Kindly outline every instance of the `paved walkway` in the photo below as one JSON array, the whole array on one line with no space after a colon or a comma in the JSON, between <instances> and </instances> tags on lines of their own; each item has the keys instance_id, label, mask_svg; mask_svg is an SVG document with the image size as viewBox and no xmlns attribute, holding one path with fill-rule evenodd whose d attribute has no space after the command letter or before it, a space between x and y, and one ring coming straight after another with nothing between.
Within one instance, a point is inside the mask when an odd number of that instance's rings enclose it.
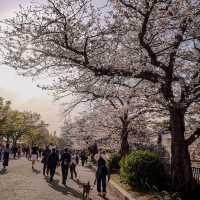
<instances>
[{"instance_id":1,"label":"paved walkway","mask_svg":"<svg viewBox=\"0 0 200 200\"><path fill-rule=\"evenodd\" d=\"M19 160L11 160L9 164L8 170L4 173L0 172L0 199L3 200L78 200L82 199L82 188L80 184L70 179L67 180L67 185L65 188L61 183L60 170L57 170L57 174L55 175L53 183L49 183L48 179L42 175L42 165L38 162L36 165L37 170L32 171L31 166L31 162L26 160L24 157ZM89 181L92 185L94 181L94 175L89 168L79 166L78 173L78 178L80 183L83 183ZM97 200L101 199L96 192L96 188L90 193L90 198L93 200ZM117 200L117 197L109 192L108 193L108 200ZM1 162L0 164L0 170L1 168Z\"/></svg>"}]
</instances>

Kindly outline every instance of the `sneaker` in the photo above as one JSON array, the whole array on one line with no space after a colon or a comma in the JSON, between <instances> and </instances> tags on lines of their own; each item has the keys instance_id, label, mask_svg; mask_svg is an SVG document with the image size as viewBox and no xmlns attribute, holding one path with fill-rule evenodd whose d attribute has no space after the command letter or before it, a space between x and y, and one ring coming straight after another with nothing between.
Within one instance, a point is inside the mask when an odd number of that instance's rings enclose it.
<instances>
[{"instance_id":1,"label":"sneaker","mask_svg":"<svg viewBox=\"0 0 200 200\"><path fill-rule=\"evenodd\" d=\"M98 196L101 196L101 192L98 192Z\"/></svg>"},{"instance_id":2,"label":"sneaker","mask_svg":"<svg viewBox=\"0 0 200 200\"><path fill-rule=\"evenodd\" d=\"M106 192L102 192L102 197L105 198L106 196Z\"/></svg>"}]
</instances>

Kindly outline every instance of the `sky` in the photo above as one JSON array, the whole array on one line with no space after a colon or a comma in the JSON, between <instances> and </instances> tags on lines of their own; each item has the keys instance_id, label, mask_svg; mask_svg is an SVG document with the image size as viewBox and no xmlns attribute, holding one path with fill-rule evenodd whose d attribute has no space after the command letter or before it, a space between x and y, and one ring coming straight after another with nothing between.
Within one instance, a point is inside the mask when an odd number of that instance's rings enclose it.
<instances>
[{"instance_id":1,"label":"sky","mask_svg":"<svg viewBox=\"0 0 200 200\"><path fill-rule=\"evenodd\" d=\"M17 109L21 111L31 111L40 113L44 121L49 124L49 129L52 134L55 130L59 134L60 130L60 126L62 126L63 119L62 112L62 108L59 104L59 102L55 102L53 98L44 91L37 87L37 82L33 82L31 78L24 77L18 76L15 70L7 66L0 65L0 96L4 97L7 100L12 100L12 109ZM32 0L0 0L0 19L8 17L13 15L19 7L19 3L24 6L29 5ZM45 0L36 0L42 2ZM0 60L1 63L1 57Z\"/></svg>"},{"instance_id":2,"label":"sky","mask_svg":"<svg viewBox=\"0 0 200 200\"><path fill-rule=\"evenodd\" d=\"M59 136L60 128L63 123L64 118L62 112L62 108L59 102L55 102L53 98L44 91L37 87L38 82L33 82L31 78L24 77L18 76L15 70L7 66L0 65L0 96L5 98L7 100L12 100L12 109L17 109L21 111L31 111L40 113L44 121L49 124L49 130L52 132L56 131ZM0 20L14 15L17 10L19 9L19 5L26 6L30 5L31 2L44 2L47 0L0 0ZM97 6L101 6L105 4L107 0L93 0L93 3ZM1 63L1 57L0 60Z\"/></svg>"}]
</instances>

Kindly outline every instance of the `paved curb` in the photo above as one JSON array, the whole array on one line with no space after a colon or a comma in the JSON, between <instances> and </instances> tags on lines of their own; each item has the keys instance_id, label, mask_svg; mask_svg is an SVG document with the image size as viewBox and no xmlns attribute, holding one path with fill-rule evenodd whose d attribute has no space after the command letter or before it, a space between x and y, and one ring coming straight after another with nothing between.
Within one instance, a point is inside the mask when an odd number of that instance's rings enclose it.
<instances>
[{"instance_id":1,"label":"paved curb","mask_svg":"<svg viewBox=\"0 0 200 200\"><path fill-rule=\"evenodd\" d=\"M120 198L116 200L138 200L135 198L131 197L129 193L122 188L115 182L111 180L110 179L108 186L110 190L116 194L116 195ZM90 167L92 171L96 171L96 167L92 165L88 166Z\"/></svg>"},{"instance_id":2,"label":"paved curb","mask_svg":"<svg viewBox=\"0 0 200 200\"><path fill-rule=\"evenodd\" d=\"M129 193L122 188L115 182L111 180L109 182L109 188L117 194L117 197L118 195L120 199L118 200L136 200L135 198L131 197Z\"/></svg>"}]
</instances>

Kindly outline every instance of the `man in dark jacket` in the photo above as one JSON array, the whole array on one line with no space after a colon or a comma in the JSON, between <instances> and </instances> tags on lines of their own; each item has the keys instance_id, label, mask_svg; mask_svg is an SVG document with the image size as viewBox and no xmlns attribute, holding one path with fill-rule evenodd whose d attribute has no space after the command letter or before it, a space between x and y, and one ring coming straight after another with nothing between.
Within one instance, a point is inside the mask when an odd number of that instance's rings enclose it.
<instances>
[{"instance_id":1,"label":"man in dark jacket","mask_svg":"<svg viewBox=\"0 0 200 200\"><path fill-rule=\"evenodd\" d=\"M53 178L55 174L56 168L59 162L59 157L57 153L56 152L55 148L53 148L52 151L53 152L49 155L48 160L48 164L50 171L50 182L54 181L53 180Z\"/></svg>"},{"instance_id":2,"label":"man in dark jacket","mask_svg":"<svg viewBox=\"0 0 200 200\"><path fill-rule=\"evenodd\" d=\"M68 174L70 164L71 160L71 155L69 154L67 149L65 149L63 154L61 156L61 160L60 158L61 163L62 177L62 184L65 185L66 185L66 182Z\"/></svg>"},{"instance_id":3,"label":"man in dark jacket","mask_svg":"<svg viewBox=\"0 0 200 200\"><path fill-rule=\"evenodd\" d=\"M51 152L48 145L47 147L46 145L46 148L42 154L43 158L42 157L43 169L43 173L44 177L46 173L48 175L49 170L48 163L48 158Z\"/></svg>"}]
</instances>

